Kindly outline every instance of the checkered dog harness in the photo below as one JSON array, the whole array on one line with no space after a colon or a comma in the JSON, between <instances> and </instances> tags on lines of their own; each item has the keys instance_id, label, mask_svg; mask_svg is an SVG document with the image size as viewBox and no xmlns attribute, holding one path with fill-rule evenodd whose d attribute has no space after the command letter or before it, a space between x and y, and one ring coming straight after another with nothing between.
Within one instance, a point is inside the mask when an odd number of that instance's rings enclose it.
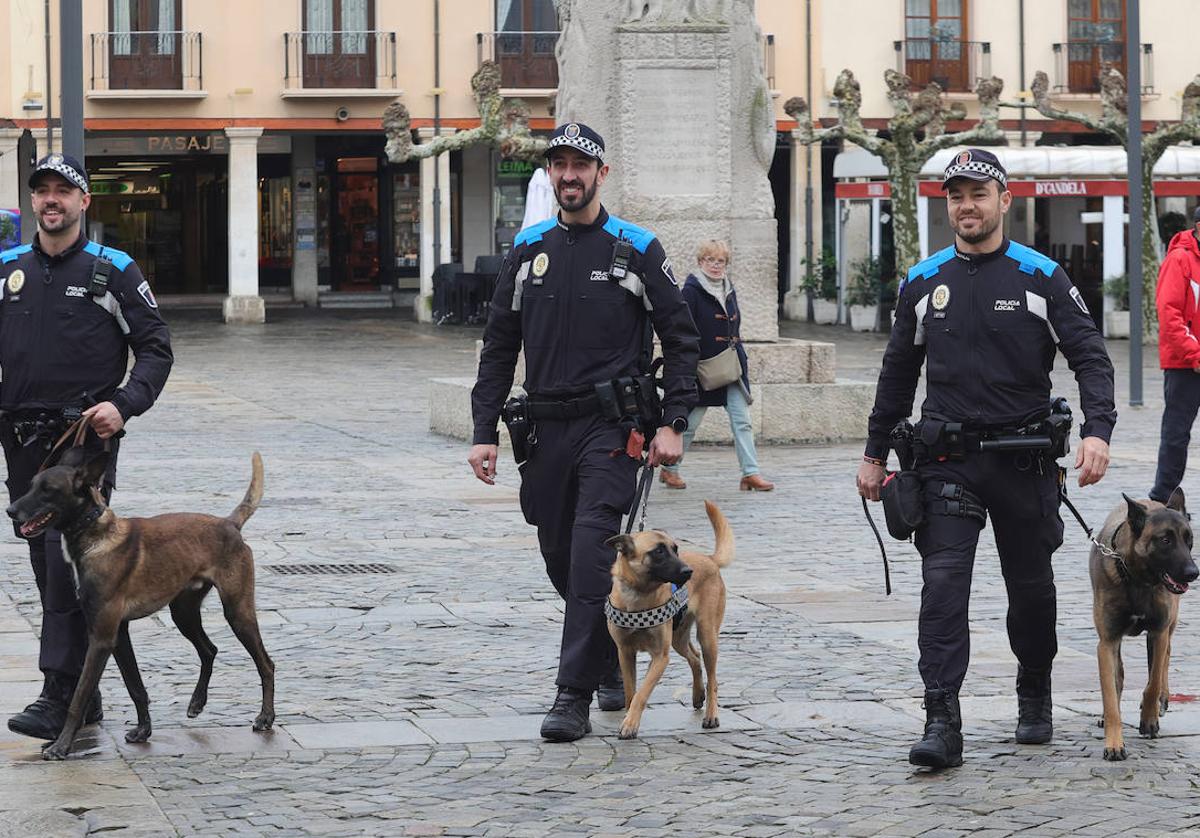
<instances>
[{"instance_id":1,"label":"checkered dog harness","mask_svg":"<svg viewBox=\"0 0 1200 838\"><path fill-rule=\"evenodd\" d=\"M674 619L678 615L682 614L687 609L688 593L686 586L676 587L671 598L661 606L641 611L623 611L613 606L610 599L606 599L604 610L606 618L618 628L631 629L643 629L656 627Z\"/></svg>"}]
</instances>

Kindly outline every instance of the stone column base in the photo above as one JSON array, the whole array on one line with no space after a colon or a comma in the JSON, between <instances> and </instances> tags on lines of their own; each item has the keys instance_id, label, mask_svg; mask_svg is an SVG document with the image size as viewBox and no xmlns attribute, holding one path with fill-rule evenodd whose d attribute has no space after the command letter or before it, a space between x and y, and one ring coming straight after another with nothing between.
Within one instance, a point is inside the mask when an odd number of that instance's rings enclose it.
<instances>
[{"instance_id":1,"label":"stone column base","mask_svg":"<svg viewBox=\"0 0 1200 838\"><path fill-rule=\"evenodd\" d=\"M261 296L253 296L231 295L224 300L223 309L223 318L226 323L265 323L265 302Z\"/></svg>"},{"instance_id":2,"label":"stone column base","mask_svg":"<svg viewBox=\"0 0 1200 838\"><path fill-rule=\"evenodd\" d=\"M413 303L414 311L414 315L417 321L421 323L429 323L433 321L432 312L432 294L417 293Z\"/></svg>"}]
</instances>

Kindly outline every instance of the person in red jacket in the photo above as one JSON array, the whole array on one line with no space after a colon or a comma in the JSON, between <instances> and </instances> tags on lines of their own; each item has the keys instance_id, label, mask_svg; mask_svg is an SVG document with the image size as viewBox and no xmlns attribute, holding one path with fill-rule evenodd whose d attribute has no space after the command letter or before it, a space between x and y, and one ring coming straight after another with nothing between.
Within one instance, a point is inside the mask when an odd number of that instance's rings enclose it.
<instances>
[{"instance_id":1,"label":"person in red jacket","mask_svg":"<svg viewBox=\"0 0 1200 838\"><path fill-rule=\"evenodd\" d=\"M1159 353L1164 381L1164 402L1156 478L1149 498L1165 503L1174 489L1180 485L1186 466L1192 426L1200 408L1200 303L1200 207L1195 212L1193 229L1179 232L1171 240L1157 280L1156 301L1159 324Z\"/></svg>"}]
</instances>

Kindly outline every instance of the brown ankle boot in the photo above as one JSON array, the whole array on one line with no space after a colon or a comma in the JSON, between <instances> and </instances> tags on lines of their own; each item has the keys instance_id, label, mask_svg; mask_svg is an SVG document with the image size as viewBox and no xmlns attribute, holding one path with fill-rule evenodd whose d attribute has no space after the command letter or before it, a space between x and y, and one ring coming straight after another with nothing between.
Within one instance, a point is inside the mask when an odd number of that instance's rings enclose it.
<instances>
[{"instance_id":1,"label":"brown ankle boot","mask_svg":"<svg viewBox=\"0 0 1200 838\"><path fill-rule=\"evenodd\" d=\"M759 474L755 474L746 476L741 479L739 489L742 491L760 491L764 492L771 491L775 488L774 484L766 480Z\"/></svg>"},{"instance_id":2,"label":"brown ankle boot","mask_svg":"<svg viewBox=\"0 0 1200 838\"><path fill-rule=\"evenodd\" d=\"M679 476L678 472L663 469L660 473L660 480L667 488L681 490L686 488L686 482Z\"/></svg>"}]
</instances>

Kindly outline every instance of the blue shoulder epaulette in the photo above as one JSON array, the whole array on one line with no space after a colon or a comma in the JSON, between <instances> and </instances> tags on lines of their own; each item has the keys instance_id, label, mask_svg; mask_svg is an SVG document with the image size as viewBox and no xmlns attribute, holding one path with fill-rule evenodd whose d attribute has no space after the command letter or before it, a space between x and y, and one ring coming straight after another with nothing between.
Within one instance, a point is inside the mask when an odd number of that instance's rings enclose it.
<instances>
[{"instance_id":1,"label":"blue shoulder epaulette","mask_svg":"<svg viewBox=\"0 0 1200 838\"><path fill-rule=\"evenodd\" d=\"M84 247L84 251L92 255L99 257L103 255L120 271L124 271L134 260L128 254L123 251L113 248L100 245L92 241L88 241Z\"/></svg>"},{"instance_id":2,"label":"blue shoulder epaulette","mask_svg":"<svg viewBox=\"0 0 1200 838\"><path fill-rule=\"evenodd\" d=\"M614 216L610 215L602 228L615 237L629 241L638 252L644 254L649 245L655 238L655 234L641 227Z\"/></svg>"},{"instance_id":3,"label":"blue shoulder epaulette","mask_svg":"<svg viewBox=\"0 0 1200 838\"><path fill-rule=\"evenodd\" d=\"M906 282L910 282L918 278L928 279L936 275L940 271L941 266L955 257L955 249L952 245L935 253L913 266L909 271L906 278Z\"/></svg>"},{"instance_id":4,"label":"blue shoulder epaulette","mask_svg":"<svg viewBox=\"0 0 1200 838\"><path fill-rule=\"evenodd\" d=\"M514 247L529 243L537 242L541 240L544 233L553 228L557 223L557 219L553 217L523 229L518 233L514 240Z\"/></svg>"},{"instance_id":5,"label":"blue shoulder epaulette","mask_svg":"<svg viewBox=\"0 0 1200 838\"><path fill-rule=\"evenodd\" d=\"M24 244L13 248L0 252L0 264L7 264L17 260L22 255L32 250L31 244Z\"/></svg>"},{"instance_id":6,"label":"blue shoulder epaulette","mask_svg":"<svg viewBox=\"0 0 1200 838\"><path fill-rule=\"evenodd\" d=\"M1047 278L1051 277L1059 266L1054 260L1028 247L1011 240L1004 255L1019 263L1019 271L1031 275L1040 270Z\"/></svg>"}]
</instances>

